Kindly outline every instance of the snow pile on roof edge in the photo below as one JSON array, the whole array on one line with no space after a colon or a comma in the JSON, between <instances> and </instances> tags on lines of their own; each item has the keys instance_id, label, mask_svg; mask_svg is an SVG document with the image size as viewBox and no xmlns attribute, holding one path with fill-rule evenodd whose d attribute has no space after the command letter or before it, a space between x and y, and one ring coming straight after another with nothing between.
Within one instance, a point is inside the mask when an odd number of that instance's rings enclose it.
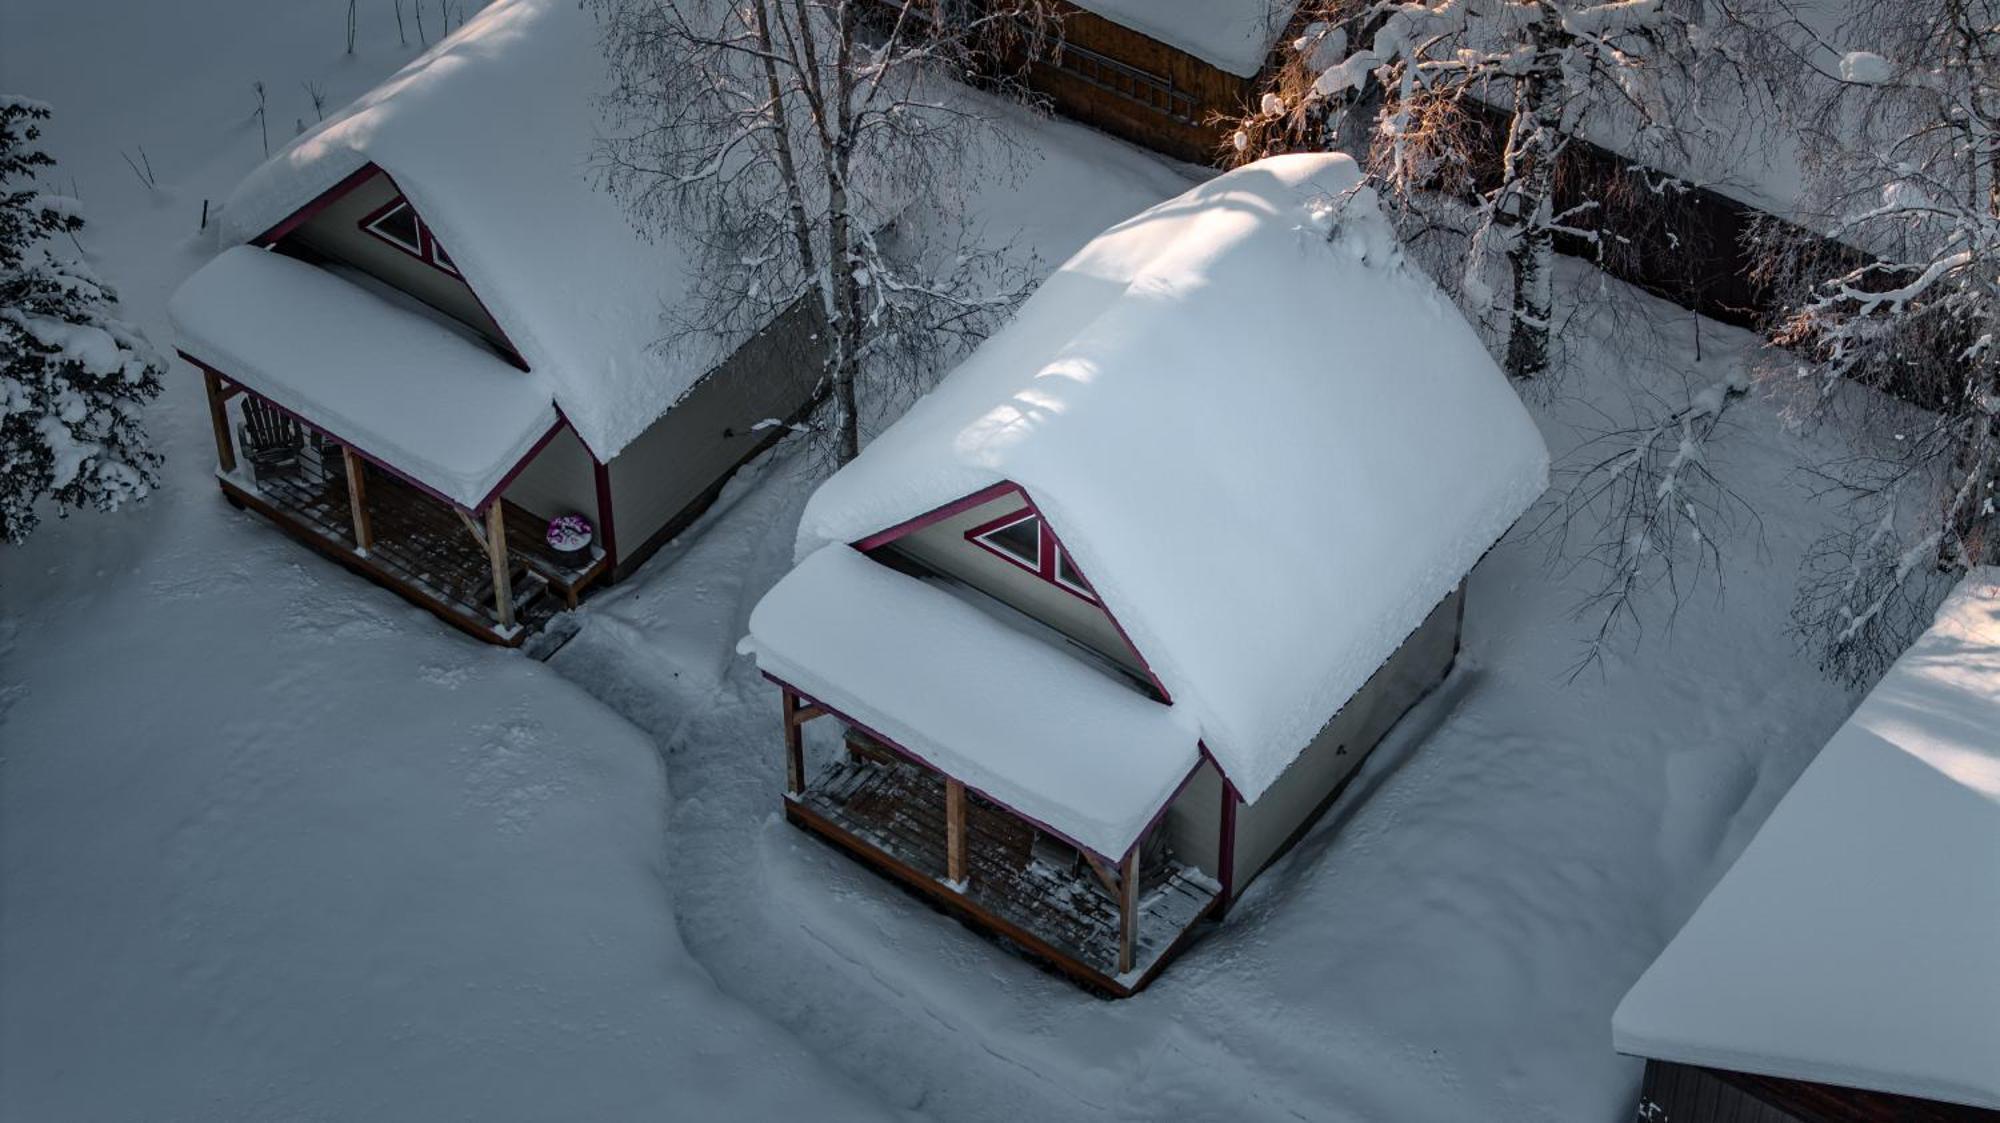
<instances>
[{"instance_id":1,"label":"snow pile on roof edge","mask_svg":"<svg viewBox=\"0 0 2000 1123\"><path fill-rule=\"evenodd\" d=\"M1214 179L1110 229L1065 263L995 336L812 496L800 524L799 558L831 542L853 542L1004 480L1027 489L1127 634L1245 798L1254 801L1547 486L1548 455L1535 426L1469 326L1430 281L1406 263L1351 158L1307 154L1262 161Z\"/></svg>"},{"instance_id":2,"label":"snow pile on roof edge","mask_svg":"<svg viewBox=\"0 0 2000 1123\"><path fill-rule=\"evenodd\" d=\"M450 328L309 264L266 250L239 245L223 252L184 282L169 301L168 313L184 350L284 408L312 420L341 440L468 508L475 508L559 420L545 383Z\"/></svg>"},{"instance_id":3,"label":"snow pile on roof edge","mask_svg":"<svg viewBox=\"0 0 2000 1123\"><path fill-rule=\"evenodd\" d=\"M1612 1018L1614 1044L1620 1053L2000 1109L2000 567L1969 574L1939 610L1937 622L1899 659L1782 799L1740 857L1620 1003Z\"/></svg>"}]
</instances>

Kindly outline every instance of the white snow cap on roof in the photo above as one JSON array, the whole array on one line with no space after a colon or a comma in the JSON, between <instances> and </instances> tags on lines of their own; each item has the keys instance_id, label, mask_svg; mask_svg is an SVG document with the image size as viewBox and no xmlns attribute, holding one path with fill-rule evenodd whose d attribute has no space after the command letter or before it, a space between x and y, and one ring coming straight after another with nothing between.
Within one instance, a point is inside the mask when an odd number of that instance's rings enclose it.
<instances>
[{"instance_id":1,"label":"white snow cap on roof","mask_svg":"<svg viewBox=\"0 0 2000 1123\"><path fill-rule=\"evenodd\" d=\"M600 127L594 100L609 84L595 20L573 0L498 0L368 95L303 134L250 175L229 199L223 216L227 234L238 242L256 238L371 161L390 175L451 252L455 264L532 369L549 381L556 402L593 453L607 461L660 416L723 357L721 344L691 342L669 358L657 352L662 312L686 299L686 251L669 240L644 241L635 233L619 204L595 185L589 166Z\"/></svg>"},{"instance_id":2,"label":"white snow cap on roof","mask_svg":"<svg viewBox=\"0 0 2000 1123\"><path fill-rule=\"evenodd\" d=\"M1198 761L1196 738L1165 705L930 584L894 571L841 544L816 551L777 584L753 611L741 650L755 654L760 668L874 730L947 774L1114 862L1138 839Z\"/></svg>"},{"instance_id":3,"label":"white snow cap on roof","mask_svg":"<svg viewBox=\"0 0 2000 1123\"><path fill-rule=\"evenodd\" d=\"M185 351L275 402L467 508L475 508L501 484L507 473L559 422L545 384L501 359L492 350L427 316L397 305L330 272L278 253L236 245L202 268L172 296L168 312Z\"/></svg>"},{"instance_id":4,"label":"white snow cap on roof","mask_svg":"<svg viewBox=\"0 0 2000 1123\"><path fill-rule=\"evenodd\" d=\"M1252 77L1261 70L1298 7L1298 0L1074 0L1077 6L1185 52L1239 77Z\"/></svg>"},{"instance_id":5,"label":"white snow cap on roof","mask_svg":"<svg viewBox=\"0 0 2000 1123\"><path fill-rule=\"evenodd\" d=\"M1971 573L1941 608L1935 625L1902 656L1782 799L1748 847L1613 1014L1614 1045L1620 1052L1659 1059L2000 1109L2000 568Z\"/></svg>"},{"instance_id":6,"label":"white snow cap on roof","mask_svg":"<svg viewBox=\"0 0 2000 1123\"><path fill-rule=\"evenodd\" d=\"M1095 239L1052 276L1005 327L813 495L802 518L797 556L894 526L1005 479L1024 487L1245 800L1258 797L1546 487L1548 453L1531 419L1467 323L1427 278L1404 262L1352 159L1307 154L1270 159L1228 173L1128 220Z\"/></svg>"}]
</instances>

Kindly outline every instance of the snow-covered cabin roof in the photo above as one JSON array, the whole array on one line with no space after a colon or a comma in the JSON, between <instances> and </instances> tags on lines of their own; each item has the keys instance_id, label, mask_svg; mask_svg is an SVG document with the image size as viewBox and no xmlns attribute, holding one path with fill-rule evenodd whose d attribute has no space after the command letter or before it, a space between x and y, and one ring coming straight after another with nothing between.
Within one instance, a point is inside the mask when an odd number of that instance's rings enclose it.
<instances>
[{"instance_id":1,"label":"snow-covered cabin roof","mask_svg":"<svg viewBox=\"0 0 2000 1123\"><path fill-rule=\"evenodd\" d=\"M1238 77L1254 77L1264 65L1299 5L1297 0L1072 0L1077 6L1198 58Z\"/></svg>"},{"instance_id":2,"label":"snow-covered cabin roof","mask_svg":"<svg viewBox=\"0 0 2000 1123\"><path fill-rule=\"evenodd\" d=\"M366 96L298 137L249 176L228 200L223 217L226 233L237 242L255 239L371 162L388 173L451 252L454 263L580 436L601 460L609 460L658 418L723 357L722 343L690 342L670 357L658 353L662 313L687 297L686 252L670 238L647 241L637 235L618 202L596 186L589 166L601 129L594 101L609 85L595 18L574 0L498 0Z\"/></svg>"},{"instance_id":3,"label":"snow-covered cabin roof","mask_svg":"<svg viewBox=\"0 0 2000 1123\"><path fill-rule=\"evenodd\" d=\"M1942 607L1934 626L1902 656L1781 800L1742 855L1613 1013L1614 1046L1627 1054L2000 1109L2000 568L1969 574Z\"/></svg>"},{"instance_id":4,"label":"snow-covered cabin roof","mask_svg":"<svg viewBox=\"0 0 2000 1123\"><path fill-rule=\"evenodd\" d=\"M275 252L239 245L227 250L183 285L170 301L169 313L185 350L257 392L469 509L480 506L510 471L559 421L546 392L487 347L436 321L327 271Z\"/></svg>"},{"instance_id":5,"label":"snow-covered cabin roof","mask_svg":"<svg viewBox=\"0 0 2000 1123\"><path fill-rule=\"evenodd\" d=\"M997 334L813 495L801 519L799 559L832 542L854 542L1005 480L1023 486L1244 799L1258 797L1546 487L1548 454L1534 424L1468 324L1429 280L1402 260L1391 231L1347 156L1305 155L1268 159L1223 175L1107 230L1058 270Z\"/></svg>"},{"instance_id":6,"label":"snow-covered cabin roof","mask_svg":"<svg viewBox=\"0 0 2000 1123\"><path fill-rule=\"evenodd\" d=\"M825 546L799 564L754 609L745 646L756 653L760 668L852 718L985 795L1113 861L1120 859L1172 797L1199 760L1196 735L1167 708L1119 679L1012 627L950 593L892 570L841 544Z\"/></svg>"}]
</instances>

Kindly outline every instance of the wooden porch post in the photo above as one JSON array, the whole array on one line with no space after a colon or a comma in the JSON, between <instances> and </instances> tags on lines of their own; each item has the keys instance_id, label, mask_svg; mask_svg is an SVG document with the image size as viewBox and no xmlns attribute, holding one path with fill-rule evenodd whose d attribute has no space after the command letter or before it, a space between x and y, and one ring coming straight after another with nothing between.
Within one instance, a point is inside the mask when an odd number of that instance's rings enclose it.
<instances>
[{"instance_id":1,"label":"wooden porch post","mask_svg":"<svg viewBox=\"0 0 2000 1123\"><path fill-rule=\"evenodd\" d=\"M966 796L965 785L957 779L946 776L947 880L961 891L967 886L966 819Z\"/></svg>"},{"instance_id":2,"label":"wooden porch post","mask_svg":"<svg viewBox=\"0 0 2000 1123\"><path fill-rule=\"evenodd\" d=\"M486 515L486 544L491 564L499 626L504 631L515 627L514 607L507 553L502 502L497 496L489 505Z\"/></svg>"},{"instance_id":3,"label":"wooden porch post","mask_svg":"<svg viewBox=\"0 0 2000 1123\"><path fill-rule=\"evenodd\" d=\"M237 464L233 441L230 431L226 400L223 393L220 376L215 371L204 369L203 375L217 450L218 464L224 473L234 472Z\"/></svg>"},{"instance_id":4,"label":"wooden porch post","mask_svg":"<svg viewBox=\"0 0 2000 1123\"><path fill-rule=\"evenodd\" d=\"M350 502L350 510L354 537L357 548L364 553L371 551L374 543L371 520L366 499L365 464L352 448L343 446L343 457Z\"/></svg>"},{"instance_id":5,"label":"wooden porch post","mask_svg":"<svg viewBox=\"0 0 2000 1123\"><path fill-rule=\"evenodd\" d=\"M786 777L787 793L792 796L802 795L805 789L802 727L799 718L799 695L787 687L782 692L783 717L786 752Z\"/></svg>"},{"instance_id":6,"label":"wooden porch post","mask_svg":"<svg viewBox=\"0 0 2000 1123\"><path fill-rule=\"evenodd\" d=\"M1120 911L1121 927L1119 949L1119 971L1121 975L1131 972L1134 966L1138 918L1141 843L1135 842L1123 865L1120 888Z\"/></svg>"}]
</instances>

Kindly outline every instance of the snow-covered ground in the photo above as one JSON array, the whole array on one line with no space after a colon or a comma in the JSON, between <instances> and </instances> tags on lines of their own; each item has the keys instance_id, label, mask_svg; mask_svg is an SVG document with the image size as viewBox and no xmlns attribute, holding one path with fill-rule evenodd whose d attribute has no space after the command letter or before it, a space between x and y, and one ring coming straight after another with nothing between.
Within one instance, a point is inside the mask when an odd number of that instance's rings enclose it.
<instances>
[{"instance_id":1,"label":"snow-covered ground","mask_svg":"<svg viewBox=\"0 0 2000 1123\"><path fill-rule=\"evenodd\" d=\"M1783 630L1798 555L1818 529L1786 513L1792 440L1762 402L1731 411L1745 434L1720 443L1729 476L1766 515L1762 538L1732 550L1726 600L1694 599L1666 631L1571 683L1577 589L1549 575L1539 542L1504 541L1474 573L1459 671L1377 754L1324 823L1148 992L1124 1003L1097 1001L975 936L781 822L777 699L733 649L754 601L790 564L795 522L817 469L788 445L741 476L712 513L632 580L590 603L579 635L547 665L478 646L225 505L213 489L207 415L193 372L178 365L150 424L170 455L166 488L137 512L48 523L28 548L0 553L0 1119L860 1117L1611 1120L1630 1108L1638 1065L1609 1051L1609 1012L1854 702L1797 656ZM408 58L386 3L363 4L357 54L343 55L343 4L229 0L127 5L116 20L70 0L14 0L0 16L0 83L55 104L52 146L93 220L83 242L161 344L166 294L216 248L196 221L261 155L251 81L267 83L274 142L310 109L307 80L338 106ZM982 217L996 230L1020 228L1050 266L1107 224L1185 188L1185 172L1083 129L1047 122L1022 127L1042 158L1019 189L991 192ZM1629 335L1607 324L1537 418L1558 457L1641 388ZM1664 354L1700 386L1745 357L1750 338L1708 323L1697 370L1690 317L1662 312L1678 334ZM148 190L120 158L143 144L162 184ZM1565 284L1596 283L1566 262Z\"/></svg>"}]
</instances>

